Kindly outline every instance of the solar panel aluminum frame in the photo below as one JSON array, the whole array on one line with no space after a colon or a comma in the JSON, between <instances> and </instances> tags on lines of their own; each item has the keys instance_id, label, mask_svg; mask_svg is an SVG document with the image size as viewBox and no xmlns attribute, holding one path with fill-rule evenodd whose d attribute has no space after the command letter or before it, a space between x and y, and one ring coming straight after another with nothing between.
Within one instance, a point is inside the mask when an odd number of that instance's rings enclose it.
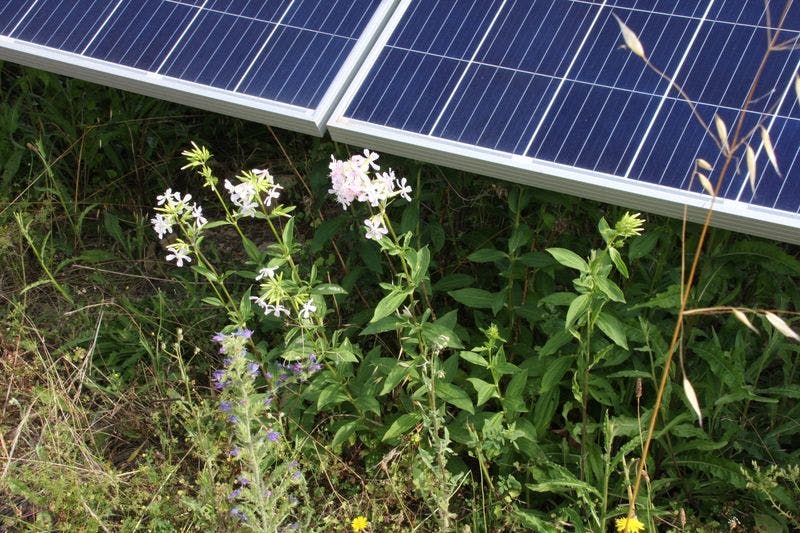
<instances>
[{"instance_id":1,"label":"solar panel aluminum frame","mask_svg":"<svg viewBox=\"0 0 800 533\"><path fill-rule=\"evenodd\" d=\"M367 77L412 0L402 0L354 78L328 123L328 130L333 140L501 179L508 181L680 219L685 216L689 221L703 223L706 219L709 208L714 208L710 225L747 234L800 245L800 215L723 198L712 199L709 195L634 180L612 175L431 136L379 125L346 117L346 112L362 84L369 81Z\"/></svg>"},{"instance_id":2,"label":"solar panel aluminum frame","mask_svg":"<svg viewBox=\"0 0 800 533\"><path fill-rule=\"evenodd\" d=\"M380 34L399 0L383 0L376 10L317 107L312 109L217 88L81 55L0 35L0 59L160 99L316 136L322 136L325 132L326 124L356 71Z\"/></svg>"}]
</instances>

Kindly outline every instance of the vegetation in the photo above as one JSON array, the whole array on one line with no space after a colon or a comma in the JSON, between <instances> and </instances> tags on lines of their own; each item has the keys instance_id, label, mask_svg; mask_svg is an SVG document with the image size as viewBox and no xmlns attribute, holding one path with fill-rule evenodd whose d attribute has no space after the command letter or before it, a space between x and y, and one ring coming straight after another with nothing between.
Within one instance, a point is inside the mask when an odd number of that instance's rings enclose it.
<instances>
[{"instance_id":1,"label":"vegetation","mask_svg":"<svg viewBox=\"0 0 800 533\"><path fill-rule=\"evenodd\" d=\"M4 63L0 72L0 306L2 416L0 420L0 526L10 530L161 531L251 529L265 531L605 531L610 529L660 531L787 531L800 527L800 417L796 312L800 307L800 251L795 247L670 220L382 155L259 126ZM664 393L651 436L647 435L659 391ZM703 251L689 286L685 269ZM679 363L661 381L674 347Z\"/></svg>"}]
</instances>

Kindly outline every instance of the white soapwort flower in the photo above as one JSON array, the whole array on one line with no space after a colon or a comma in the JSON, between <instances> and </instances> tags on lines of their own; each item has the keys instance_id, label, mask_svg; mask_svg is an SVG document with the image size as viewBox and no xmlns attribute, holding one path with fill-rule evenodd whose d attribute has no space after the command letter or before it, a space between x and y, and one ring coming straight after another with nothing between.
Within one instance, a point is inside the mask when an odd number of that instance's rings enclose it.
<instances>
[{"instance_id":1,"label":"white soapwort flower","mask_svg":"<svg viewBox=\"0 0 800 533\"><path fill-rule=\"evenodd\" d=\"M378 241L382 239L384 235L388 234L388 230L385 226L382 218L380 215L376 215L363 221L367 229L366 238Z\"/></svg>"},{"instance_id":2,"label":"white soapwort flower","mask_svg":"<svg viewBox=\"0 0 800 533\"><path fill-rule=\"evenodd\" d=\"M258 274L255 279L257 281L267 278L273 278L278 267L264 267L259 270Z\"/></svg>"},{"instance_id":3,"label":"white soapwort flower","mask_svg":"<svg viewBox=\"0 0 800 533\"><path fill-rule=\"evenodd\" d=\"M313 313L317 311L317 307L316 306L310 297L302 307L299 312L299 316L304 319L308 319Z\"/></svg>"},{"instance_id":4,"label":"white soapwort flower","mask_svg":"<svg viewBox=\"0 0 800 533\"><path fill-rule=\"evenodd\" d=\"M174 223L171 217L168 217L161 213L157 213L154 218L150 220L154 230L158 235L161 240L167 233L172 233L173 231L172 225Z\"/></svg>"},{"instance_id":5,"label":"white soapwort flower","mask_svg":"<svg viewBox=\"0 0 800 533\"><path fill-rule=\"evenodd\" d=\"M189 250L189 245L181 241L177 242L166 247L170 253L165 256L167 261L175 260L178 267L182 267L184 262L191 262L191 258L188 254Z\"/></svg>"}]
</instances>

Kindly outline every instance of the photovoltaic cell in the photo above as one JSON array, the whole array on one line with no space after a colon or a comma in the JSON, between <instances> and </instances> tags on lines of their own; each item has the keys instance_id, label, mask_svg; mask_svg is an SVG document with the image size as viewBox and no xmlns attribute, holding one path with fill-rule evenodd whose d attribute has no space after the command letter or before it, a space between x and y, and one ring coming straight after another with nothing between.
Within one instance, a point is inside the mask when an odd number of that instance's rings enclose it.
<instances>
[{"instance_id":1,"label":"photovoltaic cell","mask_svg":"<svg viewBox=\"0 0 800 533\"><path fill-rule=\"evenodd\" d=\"M800 50L793 46L800 33L800 5L784 11L782 2L755 2L736 0L478 0L413 2L404 0L328 125L333 138L549 188L680 217L687 203L692 217L701 219L711 200L692 176L696 158L704 158L721 169L723 158L711 135L715 115L722 117L732 135L742 108L751 96L739 133L755 132L749 142L758 155L755 193L749 185L742 145L715 203L716 222L725 227L800 243L800 165L795 163L800 145L800 114L792 86L800 61ZM639 36L651 66L623 47L617 16ZM781 165L781 176L770 166L760 140L758 125L768 128ZM780 42L790 43L762 64L771 30L781 24ZM760 71L760 82L751 92L751 82ZM673 80L686 91L682 96L668 79Z\"/></svg>"},{"instance_id":2,"label":"photovoltaic cell","mask_svg":"<svg viewBox=\"0 0 800 533\"><path fill-rule=\"evenodd\" d=\"M336 0L321 2L314 0L38 0L7 0L0 8L0 57L161 97L316 134L322 133L325 121L357 65L395 4L395 0Z\"/></svg>"}]
</instances>

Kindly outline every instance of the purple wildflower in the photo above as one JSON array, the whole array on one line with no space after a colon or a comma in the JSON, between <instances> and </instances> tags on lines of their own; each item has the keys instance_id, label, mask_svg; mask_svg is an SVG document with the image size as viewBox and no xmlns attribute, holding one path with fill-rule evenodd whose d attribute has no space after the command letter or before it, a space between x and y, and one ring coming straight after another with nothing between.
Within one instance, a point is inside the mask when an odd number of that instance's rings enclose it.
<instances>
[{"instance_id":1,"label":"purple wildflower","mask_svg":"<svg viewBox=\"0 0 800 533\"><path fill-rule=\"evenodd\" d=\"M272 442L276 442L278 441L280 437L280 433L276 431L272 430L267 433L267 439Z\"/></svg>"},{"instance_id":2,"label":"purple wildflower","mask_svg":"<svg viewBox=\"0 0 800 533\"><path fill-rule=\"evenodd\" d=\"M241 521L246 521L247 519L246 515L238 508L234 507L236 508L232 508L230 512L230 516Z\"/></svg>"},{"instance_id":3,"label":"purple wildflower","mask_svg":"<svg viewBox=\"0 0 800 533\"><path fill-rule=\"evenodd\" d=\"M219 409L223 412L229 412L231 411L233 406L232 406L231 402L227 400L224 400L220 402L220 404Z\"/></svg>"},{"instance_id":4,"label":"purple wildflower","mask_svg":"<svg viewBox=\"0 0 800 533\"><path fill-rule=\"evenodd\" d=\"M222 332L217 332L211 339L215 342L220 343L224 342L224 341L226 337Z\"/></svg>"},{"instance_id":5,"label":"purple wildflower","mask_svg":"<svg viewBox=\"0 0 800 533\"><path fill-rule=\"evenodd\" d=\"M228 417L228 421L232 424L236 424L239 423L239 417L235 415L231 415Z\"/></svg>"},{"instance_id":6,"label":"purple wildflower","mask_svg":"<svg viewBox=\"0 0 800 533\"><path fill-rule=\"evenodd\" d=\"M240 450L238 447L234 446L229 452L229 455L232 457L238 457L240 454Z\"/></svg>"},{"instance_id":7,"label":"purple wildflower","mask_svg":"<svg viewBox=\"0 0 800 533\"><path fill-rule=\"evenodd\" d=\"M247 339L251 339L253 331L249 329L244 328L246 329L239 328L235 334L237 336L241 338Z\"/></svg>"},{"instance_id":8,"label":"purple wildflower","mask_svg":"<svg viewBox=\"0 0 800 533\"><path fill-rule=\"evenodd\" d=\"M264 400L264 405L266 406L270 406L273 400L273 397L271 396L266 396Z\"/></svg>"},{"instance_id":9,"label":"purple wildflower","mask_svg":"<svg viewBox=\"0 0 800 533\"><path fill-rule=\"evenodd\" d=\"M231 501L239 497L241 493L241 487L237 489L233 490L227 497L228 500Z\"/></svg>"},{"instance_id":10,"label":"purple wildflower","mask_svg":"<svg viewBox=\"0 0 800 533\"><path fill-rule=\"evenodd\" d=\"M217 369L212 374L212 378L214 382L214 387L219 390L225 387L226 383L225 376L225 371L221 369Z\"/></svg>"},{"instance_id":11,"label":"purple wildflower","mask_svg":"<svg viewBox=\"0 0 800 533\"><path fill-rule=\"evenodd\" d=\"M295 362L289 366L289 369L295 374L300 374L303 370L303 365L299 362Z\"/></svg>"},{"instance_id":12,"label":"purple wildflower","mask_svg":"<svg viewBox=\"0 0 800 533\"><path fill-rule=\"evenodd\" d=\"M243 476L239 476L237 479L238 483L243 486L248 486L250 482L249 479Z\"/></svg>"},{"instance_id":13,"label":"purple wildflower","mask_svg":"<svg viewBox=\"0 0 800 533\"><path fill-rule=\"evenodd\" d=\"M251 377L255 378L258 375L260 367L258 363L254 362L250 362L247 366L248 373L249 373Z\"/></svg>"}]
</instances>

